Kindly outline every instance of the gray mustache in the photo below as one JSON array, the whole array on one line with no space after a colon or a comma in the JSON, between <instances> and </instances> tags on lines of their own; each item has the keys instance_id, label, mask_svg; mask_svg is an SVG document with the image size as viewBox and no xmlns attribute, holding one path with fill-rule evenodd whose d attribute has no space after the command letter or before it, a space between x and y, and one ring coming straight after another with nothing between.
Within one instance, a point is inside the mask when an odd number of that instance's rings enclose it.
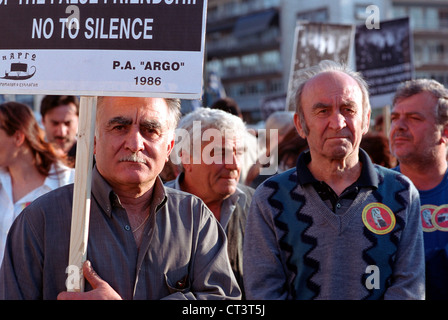
<instances>
[{"instance_id":1,"label":"gray mustache","mask_svg":"<svg viewBox=\"0 0 448 320\"><path fill-rule=\"evenodd\" d=\"M146 164L146 159L140 157L136 154L135 153L124 157L118 160L121 162L133 162L142 163Z\"/></svg>"}]
</instances>

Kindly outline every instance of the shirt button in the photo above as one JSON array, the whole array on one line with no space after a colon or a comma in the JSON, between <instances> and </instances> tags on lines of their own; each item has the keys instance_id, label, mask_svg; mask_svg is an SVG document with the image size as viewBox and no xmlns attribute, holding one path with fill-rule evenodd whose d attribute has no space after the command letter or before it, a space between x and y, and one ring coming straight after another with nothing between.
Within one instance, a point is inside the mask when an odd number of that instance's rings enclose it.
<instances>
[{"instance_id":1,"label":"shirt button","mask_svg":"<svg viewBox=\"0 0 448 320\"><path fill-rule=\"evenodd\" d=\"M341 208L341 204L339 203L337 203L336 206L337 209L340 209Z\"/></svg>"},{"instance_id":2,"label":"shirt button","mask_svg":"<svg viewBox=\"0 0 448 320\"><path fill-rule=\"evenodd\" d=\"M125 225L124 229L127 231L130 231L131 229L132 228L128 225Z\"/></svg>"}]
</instances>

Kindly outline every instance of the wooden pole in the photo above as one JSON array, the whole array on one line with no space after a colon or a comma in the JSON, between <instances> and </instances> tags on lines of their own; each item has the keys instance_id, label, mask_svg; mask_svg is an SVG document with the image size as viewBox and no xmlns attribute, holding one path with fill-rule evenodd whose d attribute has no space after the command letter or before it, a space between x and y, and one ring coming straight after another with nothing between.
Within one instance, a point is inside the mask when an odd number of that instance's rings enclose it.
<instances>
[{"instance_id":1,"label":"wooden pole","mask_svg":"<svg viewBox=\"0 0 448 320\"><path fill-rule=\"evenodd\" d=\"M71 229L68 273L69 273L66 285L69 292L84 292L84 278L82 272L82 265L86 259L90 213L91 191L91 177L93 162L93 152L96 111L97 97L81 97L80 102L76 162L73 199ZM79 276L72 273L79 272Z\"/></svg>"},{"instance_id":2,"label":"wooden pole","mask_svg":"<svg viewBox=\"0 0 448 320\"><path fill-rule=\"evenodd\" d=\"M387 137L388 137L390 129L390 120L391 112L390 107L391 106L387 105L385 106L384 106L382 111L383 115L383 132L386 138Z\"/></svg>"}]
</instances>

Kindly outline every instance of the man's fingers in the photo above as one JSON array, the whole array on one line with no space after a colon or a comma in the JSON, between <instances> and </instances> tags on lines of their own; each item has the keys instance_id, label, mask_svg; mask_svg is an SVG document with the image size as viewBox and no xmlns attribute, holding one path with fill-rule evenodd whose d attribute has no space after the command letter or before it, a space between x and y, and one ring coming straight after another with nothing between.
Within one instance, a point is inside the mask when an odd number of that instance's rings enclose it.
<instances>
[{"instance_id":1,"label":"man's fingers","mask_svg":"<svg viewBox=\"0 0 448 320\"><path fill-rule=\"evenodd\" d=\"M99 287L104 282L95 271L94 271L90 261L86 260L83 264L83 273L85 280L89 282L93 289L95 289Z\"/></svg>"},{"instance_id":2,"label":"man's fingers","mask_svg":"<svg viewBox=\"0 0 448 320\"><path fill-rule=\"evenodd\" d=\"M86 260L83 265L83 273L85 280L89 282L93 289L93 290L87 292L83 299L101 300L122 300L120 295L105 281L95 272L92 266L90 261Z\"/></svg>"},{"instance_id":3,"label":"man's fingers","mask_svg":"<svg viewBox=\"0 0 448 320\"><path fill-rule=\"evenodd\" d=\"M100 278L98 274L94 271L90 261L86 260L82 267L85 280L92 286L93 290L86 292L62 292L56 297L60 300L121 300L120 295L106 282Z\"/></svg>"}]
</instances>

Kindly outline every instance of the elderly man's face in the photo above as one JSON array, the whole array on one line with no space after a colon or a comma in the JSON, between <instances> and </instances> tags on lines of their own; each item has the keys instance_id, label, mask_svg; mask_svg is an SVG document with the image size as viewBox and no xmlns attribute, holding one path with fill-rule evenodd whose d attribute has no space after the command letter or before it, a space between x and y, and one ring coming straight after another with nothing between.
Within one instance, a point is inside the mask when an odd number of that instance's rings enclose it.
<instances>
[{"instance_id":1,"label":"elderly man's face","mask_svg":"<svg viewBox=\"0 0 448 320\"><path fill-rule=\"evenodd\" d=\"M302 101L304 117L309 130L307 136L296 114L295 119L296 128L302 137L307 138L313 160L321 158L333 160L341 160L346 159L352 155L358 157L357 151L363 135L367 132L370 113L363 119L362 100L362 92L355 80L345 74L338 72L327 72L319 75L312 79L306 84L302 94Z\"/></svg>"},{"instance_id":2,"label":"elderly man's face","mask_svg":"<svg viewBox=\"0 0 448 320\"><path fill-rule=\"evenodd\" d=\"M196 164L192 156L188 164L184 163L185 173L192 176L199 190L195 190L195 194L199 194L200 198L206 202L220 200L227 198L235 192L239 179L241 171L244 148L244 143L241 138L232 137L234 138L224 138L216 143L203 143L201 149L201 162Z\"/></svg>"},{"instance_id":3,"label":"elderly man's face","mask_svg":"<svg viewBox=\"0 0 448 320\"><path fill-rule=\"evenodd\" d=\"M117 188L141 186L148 188L152 186L157 176L162 170L174 145L174 138L173 131L169 127L169 114L168 107L164 99L160 98L105 97L98 106L95 142L96 165L100 173L112 186Z\"/></svg>"}]
</instances>

